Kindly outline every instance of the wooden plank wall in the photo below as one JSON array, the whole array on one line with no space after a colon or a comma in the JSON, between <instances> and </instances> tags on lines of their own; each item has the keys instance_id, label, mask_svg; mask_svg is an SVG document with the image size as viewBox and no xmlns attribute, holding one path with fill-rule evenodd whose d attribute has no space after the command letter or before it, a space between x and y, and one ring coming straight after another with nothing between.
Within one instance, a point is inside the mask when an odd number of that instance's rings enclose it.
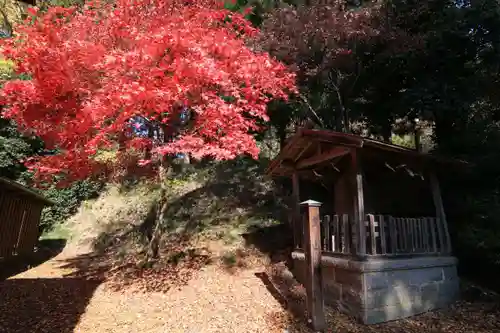
<instances>
[{"instance_id":1,"label":"wooden plank wall","mask_svg":"<svg viewBox=\"0 0 500 333\"><path fill-rule=\"evenodd\" d=\"M4 190L0 188L0 259L4 259L21 254L28 254L32 252L38 238L40 215L44 204L27 196L17 194L16 192Z\"/></svg>"}]
</instances>

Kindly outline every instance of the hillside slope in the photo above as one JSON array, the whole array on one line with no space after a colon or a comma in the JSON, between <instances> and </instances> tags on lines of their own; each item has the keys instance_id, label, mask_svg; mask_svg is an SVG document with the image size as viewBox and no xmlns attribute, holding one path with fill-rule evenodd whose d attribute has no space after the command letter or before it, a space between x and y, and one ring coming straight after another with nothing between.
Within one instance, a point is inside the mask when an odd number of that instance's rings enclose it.
<instances>
[{"instance_id":1,"label":"hillside slope","mask_svg":"<svg viewBox=\"0 0 500 333\"><path fill-rule=\"evenodd\" d=\"M171 284L159 284L145 277L152 274L159 279L167 272L180 278L184 266L187 270L215 261L231 270L269 260L268 254L276 252L289 246L290 238L286 223L286 205L278 194L274 182L263 175L264 163L242 159L235 161L209 164L202 166L191 166L186 170L174 173L168 182L169 192L169 206L161 224L162 232L160 259L153 263L143 261L154 220L158 186L150 182L134 182L126 186L110 186L96 199L84 202L77 213L65 225L71 235L69 246L92 254L94 259L74 263L81 272L109 279L116 288L121 288L123 283L150 290L155 288L168 289Z\"/></svg>"}]
</instances>

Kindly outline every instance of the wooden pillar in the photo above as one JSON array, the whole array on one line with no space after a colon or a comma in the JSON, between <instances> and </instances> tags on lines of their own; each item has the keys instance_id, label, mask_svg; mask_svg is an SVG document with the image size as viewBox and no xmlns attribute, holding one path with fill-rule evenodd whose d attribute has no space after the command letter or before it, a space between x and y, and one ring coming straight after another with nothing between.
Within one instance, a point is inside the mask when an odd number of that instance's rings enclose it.
<instances>
[{"instance_id":1,"label":"wooden pillar","mask_svg":"<svg viewBox=\"0 0 500 333\"><path fill-rule=\"evenodd\" d=\"M451 245L451 240L449 232L445 213L439 184L437 177L434 171L430 171L430 180L433 197L435 207L436 211L436 216L439 220L440 225L438 225L439 231L443 228L444 232L444 244L445 253L450 254L452 250Z\"/></svg>"},{"instance_id":2,"label":"wooden pillar","mask_svg":"<svg viewBox=\"0 0 500 333\"><path fill-rule=\"evenodd\" d=\"M321 251L320 218L320 209L321 203L311 200L300 203L305 210L304 215L305 230L303 246L305 254L306 267L305 284L307 295L307 299L308 321L314 330L324 330L326 327L326 323L324 311L324 305L322 285L321 266Z\"/></svg>"},{"instance_id":3,"label":"wooden pillar","mask_svg":"<svg viewBox=\"0 0 500 333\"><path fill-rule=\"evenodd\" d=\"M353 149L351 153L351 165L354 184L352 193L354 205L354 225L357 229L352 232L357 235L357 246L353 246L354 251L356 251L359 256L366 256L366 236L365 217L364 202L363 179L363 175L358 152L357 149Z\"/></svg>"},{"instance_id":4,"label":"wooden pillar","mask_svg":"<svg viewBox=\"0 0 500 333\"><path fill-rule=\"evenodd\" d=\"M305 244L301 244L302 238L302 229L303 231L302 222L300 208L300 196L299 177L297 172L294 172L292 176L293 194L292 192L293 202L292 222L294 242L294 247L297 248Z\"/></svg>"}]
</instances>

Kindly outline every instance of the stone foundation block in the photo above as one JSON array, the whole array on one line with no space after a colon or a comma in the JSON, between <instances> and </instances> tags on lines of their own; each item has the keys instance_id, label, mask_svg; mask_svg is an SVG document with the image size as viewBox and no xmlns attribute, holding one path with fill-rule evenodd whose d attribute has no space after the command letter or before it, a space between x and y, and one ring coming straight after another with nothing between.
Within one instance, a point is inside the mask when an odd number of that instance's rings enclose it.
<instances>
[{"instance_id":1,"label":"stone foundation block","mask_svg":"<svg viewBox=\"0 0 500 333\"><path fill-rule=\"evenodd\" d=\"M458 299L459 295L459 283L456 266L457 260L453 257L433 257L409 259L395 259L360 261L351 259L322 256L322 276L325 304L337 306L340 310L357 318L365 324L374 324L403 318L444 307ZM303 284L305 276L305 258L303 253L297 251L291 254L294 261L294 276Z\"/></svg>"}]
</instances>

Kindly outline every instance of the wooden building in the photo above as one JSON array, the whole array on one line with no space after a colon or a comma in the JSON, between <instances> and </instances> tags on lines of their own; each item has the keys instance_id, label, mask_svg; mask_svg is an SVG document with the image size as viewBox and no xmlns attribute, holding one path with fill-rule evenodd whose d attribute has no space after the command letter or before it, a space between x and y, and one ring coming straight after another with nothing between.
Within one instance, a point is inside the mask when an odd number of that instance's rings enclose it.
<instances>
[{"instance_id":1,"label":"wooden building","mask_svg":"<svg viewBox=\"0 0 500 333\"><path fill-rule=\"evenodd\" d=\"M45 206L52 205L53 203L34 191L17 183L0 177L0 260L7 259L16 255L23 255L30 254L33 250L39 236L39 223L42 210Z\"/></svg>"},{"instance_id":2,"label":"wooden building","mask_svg":"<svg viewBox=\"0 0 500 333\"><path fill-rule=\"evenodd\" d=\"M315 294L315 300L310 300L313 308L323 302L336 306L367 324L383 322L408 316L445 306L457 298L458 292L456 260L451 254L451 243L436 174L437 167L453 167L464 162L445 159L413 150L350 134L321 130L299 129L269 166L268 173L275 176L291 177L293 181L294 211L293 226L295 249L292 253L295 277L305 284L310 298ZM314 256L316 248L321 255Z\"/></svg>"}]
</instances>

